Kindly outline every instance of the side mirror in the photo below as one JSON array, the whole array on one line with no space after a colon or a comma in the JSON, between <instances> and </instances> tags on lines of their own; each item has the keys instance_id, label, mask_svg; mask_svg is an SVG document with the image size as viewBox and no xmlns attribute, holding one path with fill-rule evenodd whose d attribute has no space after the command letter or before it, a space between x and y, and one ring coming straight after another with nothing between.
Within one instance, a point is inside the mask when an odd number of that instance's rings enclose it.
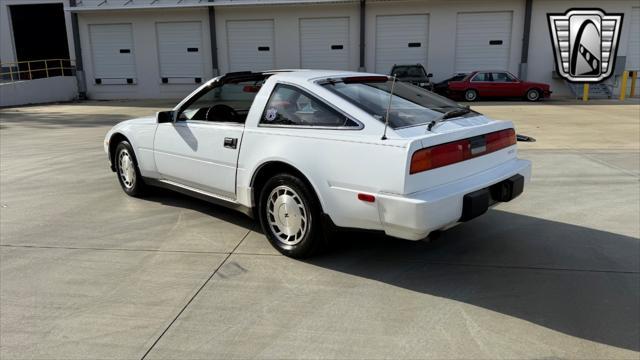
<instances>
[{"instance_id":1,"label":"side mirror","mask_svg":"<svg viewBox=\"0 0 640 360\"><path fill-rule=\"evenodd\" d=\"M161 111L157 113L157 123L169 123L174 121L174 117L175 115L174 111Z\"/></svg>"},{"instance_id":2,"label":"side mirror","mask_svg":"<svg viewBox=\"0 0 640 360\"><path fill-rule=\"evenodd\" d=\"M427 76L427 78L432 78L433 76L433 74L432 73L428 73Z\"/></svg>"}]
</instances>

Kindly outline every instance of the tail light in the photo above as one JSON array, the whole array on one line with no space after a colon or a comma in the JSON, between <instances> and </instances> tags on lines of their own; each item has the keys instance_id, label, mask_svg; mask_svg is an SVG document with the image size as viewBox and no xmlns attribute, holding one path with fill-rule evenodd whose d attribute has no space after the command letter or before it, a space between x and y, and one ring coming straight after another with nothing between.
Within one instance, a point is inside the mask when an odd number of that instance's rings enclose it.
<instances>
[{"instance_id":1,"label":"tail light","mask_svg":"<svg viewBox=\"0 0 640 360\"><path fill-rule=\"evenodd\" d=\"M475 138L459 140L418 150L412 156L410 168L410 174L413 174L449 165L480 156L485 155L516 144L516 135L514 129L508 129L486 134Z\"/></svg>"}]
</instances>

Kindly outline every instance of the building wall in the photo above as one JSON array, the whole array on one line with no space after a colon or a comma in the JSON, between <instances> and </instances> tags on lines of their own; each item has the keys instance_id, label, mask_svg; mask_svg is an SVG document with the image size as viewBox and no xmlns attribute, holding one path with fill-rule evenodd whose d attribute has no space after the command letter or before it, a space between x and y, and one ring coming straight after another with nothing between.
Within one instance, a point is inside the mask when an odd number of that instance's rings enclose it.
<instances>
[{"instance_id":1,"label":"building wall","mask_svg":"<svg viewBox=\"0 0 640 360\"><path fill-rule=\"evenodd\" d=\"M376 36L375 32L376 22L376 16L381 15L429 14L428 64L424 64L429 72L433 73L435 82L447 78L454 73L455 60L457 16L459 12L480 12L509 11L513 12L513 17L509 63L508 70L517 75L520 58L524 20L524 0L512 1L497 0L491 1L456 1L433 0L429 1L383 2L372 2L367 4L366 24L367 28L365 43L366 43L366 59L365 64L367 69L375 69Z\"/></svg>"},{"instance_id":2,"label":"building wall","mask_svg":"<svg viewBox=\"0 0 640 360\"><path fill-rule=\"evenodd\" d=\"M44 78L25 81L20 81L9 83L0 83L0 107L5 107L32 104L71 101L77 98L78 91L76 78L68 76L55 76L57 77Z\"/></svg>"},{"instance_id":3,"label":"building wall","mask_svg":"<svg viewBox=\"0 0 640 360\"><path fill-rule=\"evenodd\" d=\"M203 49L205 57L205 77L213 77L209 34L208 11L206 7L194 7L196 2L190 2L190 7L181 8L138 10L117 8L97 11L79 11L79 15L82 52L85 66L89 98L177 98L183 96L196 85L160 84L155 21L180 21L197 20L202 22ZM455 71L457 17L460 12L488 12L507 11L512 13L511 42L507 70L518 75L521 57L524 22L525 0L493 0L480 2L471 0L417 0L383 1L369 0L366 5L365 70L374 71L376 60L376 20L378 15L429 14L428 56L426 65L436 81L446 78ZM227 22L234 20L274 20L274 68L301 68L299 24L300 18L349 17L349 70L359 70L360 24L359 1L347 1L330 3L261 5L229 5L233 2L216 2L215 13L218 69L221 74L229 71L229 56L227 46ZM640 5L637 0L611 0L606 2L593 0L533 0L528 66L525 79L550 83L555 96L571 95L564 81L551 77L555 66L546 17L547 12L563 12L572 7L601 7L606 12L623 12L625 16L618 51L619 56L627 55L630 32L630 16L632 7ZM88 37L88 25L99 23L131 23L133 27L137 78L137 85L97 85L93 84L91 49Z\"/></svg>"},{"instance_id":4,"label":"building wall","mask_svg":"<svg viewBox=\"0 0 640 360\"><path fill-rule=\"evenodd\" d=\"M611 0L603 1L591 0L573 1L567 0L563 1L553 0L533 0L528 68L528 80L550 83L555 95L569 95L570 92L563 80L553 78L552 73L555 69L554 55L548 29L547 13L562 13L573 7L589 7L600 8L609 13L624 13L623 24L618 47L618 56L626 56L628 51L629 36L640 36L640 35L631 33L630 28L631 13L632 7L640 7L640 2L636 0Z\"/></svg>"},{"instance_id":5,"label":"building wall","mask_svg":"<svg viewBox=\"0 0 640 360\"><path fill-rule=\"evenodd\" d=\"M156 22L173 21L200 21L202 25L202 42L204 61L204 75L205 79L213 77L208 14L207 8L192 8L194 9L150 10L118 11L82 13L79 17L79 28L82 54L86 74L87 96L94 99L182 98L199 84L162 84L160 76L160 70L156 29ZM89 24L122 24L127 23L132 24L135 63L136 67L136 84L128 85L97 85L94 81L94 77L92 51L89 34Z\"/></svg>"},{"instance_id":6,"label":"building wall","mask_svg":"<svg viewBox=\"0 0 640 360\"><path fill-rule=\"evenodd\" d=\"M350 70L357 71L359 64L359 31L360 27L359 12L359 5L355 3L348 4L324 4L293 6L259 6L237 7L217 7L216 12L216 29L218 49L218 56L221 73L227 72L229 68L229 56L227 50L227 39L226 22L232 20L273 20L275 29L275 67L280 69L293 68L301 68L301 61L299 27L299 18L349 17L350 51L349 56Z\"/></svg>"}]
</instances>

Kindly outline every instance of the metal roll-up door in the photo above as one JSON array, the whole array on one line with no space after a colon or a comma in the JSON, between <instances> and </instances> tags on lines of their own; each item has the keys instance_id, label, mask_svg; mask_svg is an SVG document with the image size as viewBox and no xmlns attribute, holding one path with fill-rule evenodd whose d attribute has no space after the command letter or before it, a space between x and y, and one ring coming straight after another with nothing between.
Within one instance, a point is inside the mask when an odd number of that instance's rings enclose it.
<instances>
[{"instance_id":1,"label":"metal roll-up door","mask_svg":"<svg viewBox=\"0 0 640 360\"><path fill-rule=\"evenodd\" d=\"M253 71L274 69L274 24L273 20L234 20L226 22L229 60L229 71Z\"/></svg>"},{"instance_id":2,"label":"metal roll-up door","mask_svg":"<svg viewBox=\"0 0 640 360\"><path fill-rule=\"evenodd\" d=\"M300 19L300 37L301 67L311 69L320 69L349 70L349 18L330 18Z\"/></svg>"},{"instance_id":3,"label":"metal roll-up door","mask_svg":"<svg viewBox=\"0 0 640 360\"><path fill-rule=\"evenodd\" d=\"M457 17L455 68L455 72L465 72L486 69L508 70L509 66L512 25L512 12L482 12L480 13L459 13Z\"/></svg>"},{"instance_id":4,"label":"metal roll-up door","mask_svg":"<svg viewBox=\"0 0 640 360\"><path fill-rule=\"evenodd\" d=\"M93 64L94 80L96 84L134 84L136 81L136 72L132 28L132 24L90 24L89 31Z\"/></svg>"},{"instance_id":5,"label":"metal roll-up door","mask_svg":"<svg viewBox=\"0 0 640 360\"><path fill-rule=\"evenodd\" d=\"M400 15L386 16L376 17L376 72L381 73L389 73L394 64L421 64L427 68L428 37L429 21L428 15Z\"/></svg>"},{"instance_id":6,"label":"metal roll-up door","mask_svg":"<svg viewBox=\"0 0 640 360\"><path fill-rule=\"evenodd\" d=\"M156 26L158 41L158 49L160 68L160 77L163 83L198 83L202 81L204 66L203 61L202 36L202 26L201 22L158 22Z\"/></svg>"}]
</instances>

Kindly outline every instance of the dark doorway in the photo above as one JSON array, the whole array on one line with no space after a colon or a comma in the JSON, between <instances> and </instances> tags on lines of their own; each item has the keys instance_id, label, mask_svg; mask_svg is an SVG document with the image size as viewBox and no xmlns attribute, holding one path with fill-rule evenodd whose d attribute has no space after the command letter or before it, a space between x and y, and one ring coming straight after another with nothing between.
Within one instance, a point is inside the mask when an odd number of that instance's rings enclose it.
<instances>
[{"instance_id":1,"label":"dark doorway","mask_svg":"<svg viewBox=\"0 0 640 360\"><path fill-rule=\"evenodd\" d=\"M69 60L63 61L69 58L69 52L63 7L63 3L52 4L11 5L10 9L14 42L16 51L17 61L36 61L29 64L19 64L21 79L30 79L64 75L71 75ZM49 60L57 59L46 63L42 60ZM30 66L31 74L27 73ZM60 69L67 68L67 70Z\"/></svg>"}]
</instances>

